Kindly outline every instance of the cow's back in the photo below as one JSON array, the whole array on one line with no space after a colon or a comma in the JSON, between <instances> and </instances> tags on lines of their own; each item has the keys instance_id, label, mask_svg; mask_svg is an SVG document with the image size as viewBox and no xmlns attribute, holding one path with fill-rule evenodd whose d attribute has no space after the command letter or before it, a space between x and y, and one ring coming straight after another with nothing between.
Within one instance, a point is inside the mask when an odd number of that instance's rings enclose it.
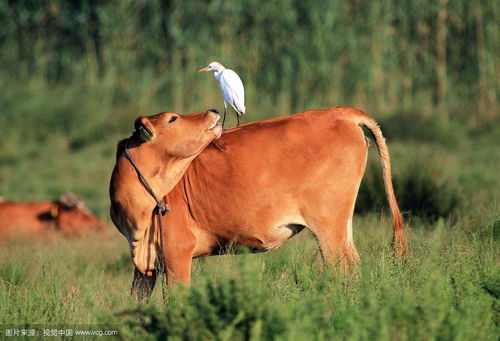
<instances>
[{"instance_id":1,"label":"cow's back","mask_svg":"<svg viewBox=\"0 0 500 341\"><path fill-rule=\"evenodd\" d=\"M46 202L28 203L0 202L0 236L12 236L37 234L42 233L45 228L49 225L52 220L50 213L52 202L50 201L44 201Z\"/></svg>"}]
</instances>

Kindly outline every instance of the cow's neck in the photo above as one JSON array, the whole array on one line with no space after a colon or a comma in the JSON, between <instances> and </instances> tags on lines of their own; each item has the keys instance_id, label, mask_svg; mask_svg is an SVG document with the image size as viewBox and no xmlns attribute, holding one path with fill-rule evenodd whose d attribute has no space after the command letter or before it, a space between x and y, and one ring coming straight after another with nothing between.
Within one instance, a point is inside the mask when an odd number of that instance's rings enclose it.
<instances>
[{"instance_id":1,"label":"cow's neck","mask_svg":"<svg viewBox=\"0 0 500 341\"><path fill-rule=\"evenodd\" d=\"M129 154L157 198L161 200L165 196L166 196L179 181L195 156L187 158L178 158L159 154L147 146L142 145L135 148L129 148ZM134 185L131 183L127 186L130 197L141 196L133 200L137 206L141 202L148 206L156 204L152 196L148 192L143 183L139 180L137 172L128 159L124 156L121 160L121 171L128 174L123 179L131 179Z\"/></svg>"}]
</instances>

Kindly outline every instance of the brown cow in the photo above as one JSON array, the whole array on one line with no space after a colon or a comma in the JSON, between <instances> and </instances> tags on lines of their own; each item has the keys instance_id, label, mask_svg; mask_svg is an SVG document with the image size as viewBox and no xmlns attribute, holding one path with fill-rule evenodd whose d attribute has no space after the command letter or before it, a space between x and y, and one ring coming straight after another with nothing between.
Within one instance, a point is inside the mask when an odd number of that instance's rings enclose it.
<instances>
[{"instance_id":1,"label":"brown cow","mask_svg":"<svg viewBox=\"0 0 500 341\"><path fill-rule=\"evenodd\" d=\"M9 202L5 200L0 202L0 236L4 237L6 236L11 237L25 235L39 235L47 233L50 231L59 231L66 235L72 235L89 230L103 230L101 222L88 210L80 199L75 194L68 192L55 201L32 202L28 203Z\"/></svg>"},{"instance_id":2,"label":"brown cow","mask_svg":"<svg viewBox=\"0 0 500 341\"><path fill-rule=\"evenodd\" d=\"M112 175L110 188L112 220L129 241L132 258L136 268L132 292L140 297L150 294L155 282L155 262L159 245L158 227L152 215L156 204L139 180L135 170L124 156L124 145L130 143L129 152L157 195L164 198L173 209L163 217L164 258L169 284L178 281L189 284L192 257L219 254L230 241L261 251L272 250L305 227L309 228L318 240L325 259L329 264L340 263L346 268L360 260L353 242L352 221L355 201L365 169L368 145L361 127L365 127L372 133L381 157L385 187L393 218L393 249L404 257L406 250L402 218L394 195L388 150L380 129L374 120L359 110L340 107L334 109L308 111L291 116L251 123L224 132L221 138L204 149L210 141L219 136L208 127L213 127L211 112L180 116L169 112L137 119L136 126L142 135L137 133L119 144L116 165ZM146 291L138 292L139 287Z\"/></svg>"}]
</instances>

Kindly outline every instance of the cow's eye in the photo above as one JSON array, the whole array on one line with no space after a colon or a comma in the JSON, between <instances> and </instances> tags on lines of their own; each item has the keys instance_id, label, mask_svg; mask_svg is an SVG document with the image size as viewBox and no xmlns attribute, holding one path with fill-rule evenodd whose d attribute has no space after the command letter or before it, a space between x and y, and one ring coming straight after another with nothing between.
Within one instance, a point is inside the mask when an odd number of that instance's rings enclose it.
<instances>
[{"instance_id":1,"label":"cow's eye","mask_svg":"<svg viewBox=\"0 0 500 341\"><path fill-rule=\"evenodd\" d=\"M178 117L177 116L173 116L169 119L168 123L172 123L176 121Z\"/></svg>"}]
</instances>

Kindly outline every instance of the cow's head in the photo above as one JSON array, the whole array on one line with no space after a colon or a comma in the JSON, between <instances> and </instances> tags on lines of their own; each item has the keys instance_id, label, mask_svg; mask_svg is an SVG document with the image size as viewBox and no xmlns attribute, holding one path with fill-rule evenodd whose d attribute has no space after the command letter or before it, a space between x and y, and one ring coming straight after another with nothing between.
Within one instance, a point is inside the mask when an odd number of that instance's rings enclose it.
<instances>
[{"instance_id":1,"label":"cow's head","mask_svg":"<svg viewBox=\"0 0 500 341\"><path fill-rule=\"evenodd\" d=\"M165 112L150 116L137 118L135 122L135 131L131 138L121 141L118 146L116 165L113 172L110 185L111 215L112 221L129 242L134 263L137 269L142 273L151 273L155 267L156 253L159 237L158 231L152 224L152 214L157 204L140 179L131 162L126 158L125 147L158 198L165 197L181 179L192 160L214 140L220 137L222 133L222 127L219 122L220 116L214 109L204 112L182 115L171 112Z\"/></svg>"},{"instance_id":2,"label":"cow's head","mask_svg":"<svg viewBox=\"0 0 500 341\"><path fill-rule=\"evenodd\" d=\"M84 204L74 193L69 192L60 196L59 200L55 201L52 206L50 214L55 220L57 229L65 234L70 235L76 234L91 230L97 231L101 231L103 227L100 221L86 208Z\"/></svg>"},{"instance_id":3,"label":"cow's head","mask_svg":"<svg viewBox=\"0 0 500 341\"><path fill-rule=\"evenodd\" d=\"M143 116L137 118L135 122L135 131L134 135L140 142L145 144L144 149L152 150L162 157L181 159L193 157L200 153L209 143L220 136L222 132L222 127L218 122L220 118L219 114L214 110L210 110L205 112L185 115L181 115L171 112L164 112L147 117Z\"/></svg>"},{"instance_id":4,"label":"cow's head","mask_svg":"<svg viewBox=\"0 0 500 341\"><path fill-rule=\"evenodd\" d=\"M219 138L222 133L222 127L219 121L220 117L216 110L209 110L204 112L182 115L171 112L164 112L150 116L140 116L135 121L135 131L131 138L123 140L119 144L117 154L117 163L112 178L112 193L114 184L118 182L121 188L127 188L131 185L135 188L132 192L134 196L146 197L151 204L155 206L155 202L145 189L130 161L125 156L124 149L127 148L130 156L138 166L142 174L150 184L158 198L165 197L178 182L193 159L200 153L214 140ZM112 198L117 194L111 193Z\"/></svg>"}]
</instances>

